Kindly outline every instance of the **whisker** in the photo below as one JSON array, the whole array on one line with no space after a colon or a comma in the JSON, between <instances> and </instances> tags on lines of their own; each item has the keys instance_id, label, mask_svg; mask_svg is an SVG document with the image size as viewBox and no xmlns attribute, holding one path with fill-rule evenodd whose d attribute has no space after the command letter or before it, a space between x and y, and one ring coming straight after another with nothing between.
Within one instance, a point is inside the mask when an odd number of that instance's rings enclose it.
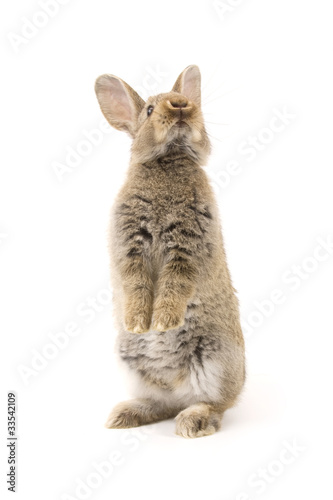
<instances>
[{"instance_id":1,"label":"whisker","mask_svg":"<svg viewBox=\"0 0 333 500\"><path fill-rule=\"evenodd\" d=\"M207 135L211 138L218 141L223 143L225 141L216 137L211 134L206 130ZM200 132L202 131L194 124L191 125ZM226 137L228 137L227 135Z\"/></svg>"},{"instance_id":2,"label":"whisker","mask_svg":"<svg viewBox=\"0 0 333 500\"><path fill-rule=\"evenodd\" d=\"M221 123L212 122L205 120L205 123L214 125L229 126L230 126L230 123L225 123L221 122Z\"/></svg>"},{"instance_id":3,"label":"whisker","mask_svg":"<svg viewBox=\"0 0 333 500\"><path fill-rule=\"evenodd\" d=\"M204 109L203 114L204 116L208 115L212 115L216 116L216 112L212 112L206 111Z\"/></svg>"},{"instance_id":4,"label":"whisker","mask_svg":"<svg viewBox=\"0 0 333 500\"><path fill-rule=\"evenodd\" d=\"M233 134L224 135L223 138L223 142L226 138L227 139L234 137L235 137L235 133L231 133ZM219 140L221 140L213 136L210 136L215 139ZM208 134L209 136L209 133Z\"/></svg>"},{"instance_id":5,"label":"whisker","mask_svg":"<svg viewBox=\"0 0 333 500\"><path fill-rule=\"evenodd\" d=\"M224 143L224 140L216 137L207 132L207 134L211 139L216 140L219 142Z\"/></svg>"}]
</instances>

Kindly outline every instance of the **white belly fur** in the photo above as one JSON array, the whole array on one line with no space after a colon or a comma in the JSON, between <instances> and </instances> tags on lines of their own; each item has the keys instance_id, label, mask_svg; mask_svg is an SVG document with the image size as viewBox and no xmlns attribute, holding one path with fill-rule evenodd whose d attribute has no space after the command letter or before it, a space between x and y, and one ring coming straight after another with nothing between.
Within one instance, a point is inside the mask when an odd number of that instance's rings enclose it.
<instances>
[{"instance_id":1,"label":"white belly fur","mask_svg":"<svg viewBox=\"0 0 333 500\"><path fill-rule=\"evenodd\" d=\"M189 372L186 378L172 391L158 387L157 385L148 385L135 370L131 370L126 363L120 360L120 366L124 372L130 392L136 397L154 399L178 407L185 407L198 402L210 402L219 401L221 397L221 382L223 371L220 363L218 364L216 360L205 360L202 366L191 364L189 367Z\"/></svg>"}]
</instances>

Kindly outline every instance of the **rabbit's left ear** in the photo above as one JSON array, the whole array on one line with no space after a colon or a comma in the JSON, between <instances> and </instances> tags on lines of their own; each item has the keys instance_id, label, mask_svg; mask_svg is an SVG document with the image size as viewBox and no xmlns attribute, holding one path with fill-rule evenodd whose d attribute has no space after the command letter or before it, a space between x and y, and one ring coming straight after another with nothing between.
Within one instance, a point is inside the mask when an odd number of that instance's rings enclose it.
<instances>
[{"instance_id":1,"label":"rabbit's left ear","mask_svg":"<svg viewBox=\"0 0 333 500\"><path fill-rule=\"evenodd\" d=\"M200 72L199 67L195 65L191 65L186 68L179 76L176 81L173 87L172 91L180 93L185 96L190 100L194 101L200 108L201 104L201 76Z\"/></svg>"},{"instance_id":2,"label":"rabbit's left ear","mask_svg":"<svg viewBox=\"0 0 333 500\"><path fill-rule=\"evenodd\" d=\"M109 123L116 129L126 131L134 139L137 128L137 120L139 115L145 104L142 98L125 82L116 76L105 74L96 79L95 90L102 112Z\"/></svg>"}]
</instances>

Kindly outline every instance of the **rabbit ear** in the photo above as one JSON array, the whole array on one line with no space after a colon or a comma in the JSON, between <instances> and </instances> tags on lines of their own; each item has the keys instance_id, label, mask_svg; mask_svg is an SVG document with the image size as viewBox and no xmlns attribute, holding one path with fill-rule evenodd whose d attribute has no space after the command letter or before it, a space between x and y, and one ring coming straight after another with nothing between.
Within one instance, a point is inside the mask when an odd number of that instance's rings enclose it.
<instances>
[{"instance_id":1,"label":"rabbit ear","mask_svg":"<svg viewBox=\"0 0 333 500\"><path fill-rule=\"evenodd\" d=\"M142 98L127 84L119 78L112 75L105 74L96 79L95 90L99 104L104 115L108 122L116 129L126 131L134 139L137 128L137 118L145 104Z\"/></svg>"},{"instance_id":2,"label":"rabbit ear","mask_svg":"<svg viewBox=\"0 0 333 500\"><path fill-rule=\"evenodd\" d=\"M196 103L199 106L201 106L201 76L200 72L199 67L195 65L191 65L186 68L179 76L176 81L172 90L172 91L180 93Z\"/></svg>"}]
</instances>

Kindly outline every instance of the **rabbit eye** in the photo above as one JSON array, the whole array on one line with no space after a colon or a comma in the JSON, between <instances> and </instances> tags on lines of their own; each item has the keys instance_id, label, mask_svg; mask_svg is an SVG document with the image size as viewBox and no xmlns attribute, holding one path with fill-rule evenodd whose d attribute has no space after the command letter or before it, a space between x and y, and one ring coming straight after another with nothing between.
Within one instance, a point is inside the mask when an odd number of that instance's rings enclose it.
<instances>
[{"instance_id":1,"label":"rabbit eye","mask_svg":"<svg viewBox=\"0 0 333 500\"><path fill-rule=\"evenodd\" d=\"M151 104L149 107L148 105L147 112L147 116L150 116L153 111L154 108Z\"/></svg>"}]
</instances>

